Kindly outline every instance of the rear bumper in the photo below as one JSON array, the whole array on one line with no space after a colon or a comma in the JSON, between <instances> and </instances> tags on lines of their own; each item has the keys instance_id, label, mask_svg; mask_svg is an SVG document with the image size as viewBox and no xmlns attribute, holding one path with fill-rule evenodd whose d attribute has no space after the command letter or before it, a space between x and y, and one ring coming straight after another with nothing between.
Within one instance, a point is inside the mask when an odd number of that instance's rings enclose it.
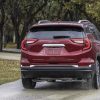
<instances>
[{"instance_id":1,"label":"rear bumper","mask_svg":"<svg viewBox=\"0 0 100 100\"><path fill-rule=\"evenodd\" d=\"M21 71L22 77L27 78L85 78L92 77L92 75L95 71L95 69L93 65L91 67L87 66L75 68L76 67L71 66L67 67L69 66L66 67L66 65L62 66L64 65L56 66L52 65L52 67L48 65L45 66L43 65L38 66L34 65L34 67L24 66L21 67Z\"/></svg>"}]
</instances>

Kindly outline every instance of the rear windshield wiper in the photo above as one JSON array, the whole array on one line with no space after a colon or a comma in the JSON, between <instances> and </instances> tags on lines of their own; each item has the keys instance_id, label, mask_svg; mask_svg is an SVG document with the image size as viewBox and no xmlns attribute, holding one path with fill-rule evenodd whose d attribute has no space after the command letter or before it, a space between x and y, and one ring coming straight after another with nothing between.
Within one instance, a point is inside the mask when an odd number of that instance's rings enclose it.
<instances>
[{"instance_id":1,"label":"rear windshield wiper","mask_svg":"<svg viewBox=\"0 0 100 100\"><path fill-rule=\"evenodd\" d=\"M70 36L53 36L54 39L66 38L70 38Z\"/></svg>"}]
</instances>

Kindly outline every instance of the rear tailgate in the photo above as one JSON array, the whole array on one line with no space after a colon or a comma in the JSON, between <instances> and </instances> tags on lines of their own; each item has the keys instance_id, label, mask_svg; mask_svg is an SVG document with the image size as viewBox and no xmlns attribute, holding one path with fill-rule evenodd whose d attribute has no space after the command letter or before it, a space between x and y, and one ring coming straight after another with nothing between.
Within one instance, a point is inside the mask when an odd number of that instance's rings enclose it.
<instances>
[{"instance_id":1,"label":"rear tailgate","mask_svg":"<svg viewBox=\"0 0 100 100\"><path fill-rule=\"evenodd\" d=\"M84 32L82 28L83 27L63 26L47 26L43 27L36 27L30 30L26 37L27 47L28 53L27 51L28 60L32 63L47 63L52 64L69 63L75 63L79 61L80 59L80 55L82 52L84 46L83 41L84 36ZM33 42L32 44L32 40L36 40ZM31 43L30 41L31 39Z\"/></svg>"}]
</instances>

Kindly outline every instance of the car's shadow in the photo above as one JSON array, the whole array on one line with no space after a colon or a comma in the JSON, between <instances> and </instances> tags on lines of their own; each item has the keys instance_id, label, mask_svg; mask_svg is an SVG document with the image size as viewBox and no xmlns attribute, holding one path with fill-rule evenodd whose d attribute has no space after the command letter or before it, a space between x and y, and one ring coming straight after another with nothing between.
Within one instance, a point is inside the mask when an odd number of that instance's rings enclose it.
<instances>
[{"instance_id":1,"label":"car's shadow","mask_svg":"<svg viewBox=\"0 0 100 100\"><path fill-rule=\"evenodd\" d=\"M35 90L86 90L90 88L85 87L87 86L83 84L85 83L77 82L39 82L36 87Z\"/></svg>"}]
</instances>

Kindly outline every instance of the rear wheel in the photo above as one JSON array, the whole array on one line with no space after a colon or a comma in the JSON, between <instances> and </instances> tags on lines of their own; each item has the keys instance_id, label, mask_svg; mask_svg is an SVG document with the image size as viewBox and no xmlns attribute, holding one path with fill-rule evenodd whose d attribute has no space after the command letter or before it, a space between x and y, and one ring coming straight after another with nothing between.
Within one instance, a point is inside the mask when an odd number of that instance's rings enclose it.
<instances>
[{"instance_id":1,"label":"rear wheel","mask_svg":"<svg viewBox=\"0 0 100 100\"><path fill-rule=\"evenodd\" d=\"M93 81L94 88L99 89L100 85L100 72L99 63L100 62L96 61L96 71L94 76Z\"/></svg>"},{"instance_id":2,"label":"rear wheel","mask_svg":"<svg viewBox=\"0 0 100 100\"><path fill-rule=\"evenodd\" d=\"M100 70L99 63L100 62L96 61L95 66L95 73L93 77L87 78L85 83L83 83L83 86L87 89L91 89L93 86L95 89L99 89L100 85Z\"/></svg>"},{"instance_id":3,"label":"rear wheel","mask_svg":"<svg viewBox=\"0 0 100 100\"><path fill-rule=\"evenodd\" d=\"M36 84L36 82L32 82L32 79L30 78L22 78L22 83L24 88L28 89L32 89L35 88Z\"/></svg>"},{"instance_id":4,"label":"rear wheel","mask_svg":"<svg viewBox=\"0 0 100 100\"><path fill-rule=\"evenodd\" d=\"M84 80L86 81L81 83L82 87L81 85L82 89L86 89L87 90L92 88L93 79L92 78L88 78Z\"/></svg>"}]
</instances>

